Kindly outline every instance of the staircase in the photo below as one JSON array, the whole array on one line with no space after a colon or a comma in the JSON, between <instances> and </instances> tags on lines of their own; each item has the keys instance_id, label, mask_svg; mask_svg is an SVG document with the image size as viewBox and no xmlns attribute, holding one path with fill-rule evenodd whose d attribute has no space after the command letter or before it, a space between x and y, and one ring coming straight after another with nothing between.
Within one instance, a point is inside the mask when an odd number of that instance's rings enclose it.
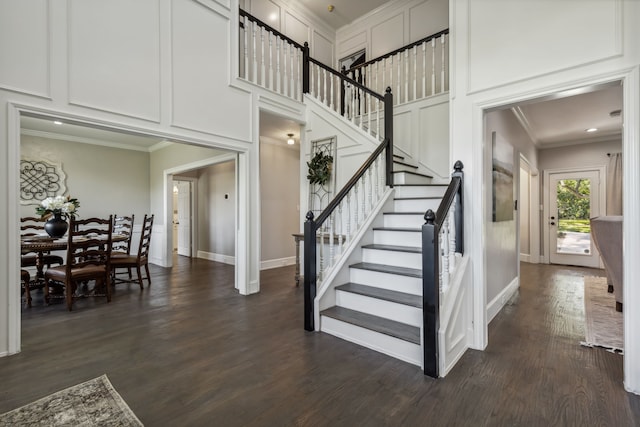
<instances>
[{"instance_id":1,"label":"staircase","mask_svg":"<svg viewBox=\"0 0 640 427\"><path fill-rule=\"evenodd\" d=\"M373 243L361 245L359 249L362 261L349 266L349 282L334 287L336 305L320 312L320 330L418 366L422 366L421 327L423 323L422 302L422 238L421 229L427 209L437 210L447 185L431 184L431 177L420 173L417 166L394 154L394 174L395 190L392 210L382 213L382 227L373 227Z\"/></svg>"}]
</instances>

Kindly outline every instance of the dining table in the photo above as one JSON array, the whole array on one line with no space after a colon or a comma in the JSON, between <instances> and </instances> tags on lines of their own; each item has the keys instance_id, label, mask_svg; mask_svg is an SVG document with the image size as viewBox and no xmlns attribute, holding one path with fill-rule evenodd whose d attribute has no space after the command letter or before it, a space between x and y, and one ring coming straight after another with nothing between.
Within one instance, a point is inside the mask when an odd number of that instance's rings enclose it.
<instances>
[{"instance_id":1,"label":"dining table","mask_svg":"<svg viewBox=\"0 0 640 427\"><path fill-rule=\"evenodd\" d=\"M66 250L68 243L68 237L55 238L42 234L26 236L21 237L21 254L36 253L36 269L37 271L36 280L44 280L44 266L42 262L44 254L52 251L61 250ZM129 237L128 235L116 233L112 233L112 243L117 242L126 241ZM107 239L103 236L98 239L101 240L105 240Z\"/></svg>"}]
</instances>

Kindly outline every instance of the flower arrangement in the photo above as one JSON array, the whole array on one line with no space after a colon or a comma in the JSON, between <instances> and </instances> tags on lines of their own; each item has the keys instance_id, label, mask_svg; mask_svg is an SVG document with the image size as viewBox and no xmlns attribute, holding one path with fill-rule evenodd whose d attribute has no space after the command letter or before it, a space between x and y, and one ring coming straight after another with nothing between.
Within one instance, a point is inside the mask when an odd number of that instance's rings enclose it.
<instances>
[{"instance_id":1,"label":"flower arrangement","mask_svg":"<svg viewBox=\"0 0 640 427\"><path fill-rule=\"evenodd\" d=\"M49 197L43 200L40 206L36 207L36 213L42 217L47 219L53 215L59 215L64 219L71 217L75 217L77 210L80 206L80 204L78 200L69 196L58 196L54 197Z\"/></svg>"}]
</instances>

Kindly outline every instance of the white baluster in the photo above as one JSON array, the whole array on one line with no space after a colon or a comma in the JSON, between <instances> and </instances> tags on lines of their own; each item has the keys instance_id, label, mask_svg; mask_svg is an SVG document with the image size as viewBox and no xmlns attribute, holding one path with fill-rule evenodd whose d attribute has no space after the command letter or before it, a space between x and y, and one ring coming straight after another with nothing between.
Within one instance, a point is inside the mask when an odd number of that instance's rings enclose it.
<instances>
[{"instance_id":1,"label":"white baluster","mask_svg":"<svg viewBox=\"0 0 640 427\"><path fill-rule=\"evenodd\" d=\"M261 77L260 84L262 87L266 87L266 74L265 53L265 43L264 36L265 30L262 26L260 31L261 35L261 41L260 39L261 45Z\"/></svg>"},{"instance_id":2,"label":"white baluster","mask_svg":"<svg viewBox=\"0 0 640 427\"><path fill-rule=\"evenodd\" d=\"M283 41L278 37L277 36L275 40L276 44L276 63L277 67L276 80L276 92L280 94L282 93L281 90L281 73L280 62L281 54L280 50L281 48L281 44L283 44Z\"/></svg>"},{"instance_id":3,"label":"white baluster","mask_svg":"<svg viewBox=\"0 0 640 427\"><path fill-rule=\"evenodd\" d=\"M365 221L367 216L366 207L366 174L364 174L361 179L362 185L361 206L362 212L361 221L363 222Z\"/></svg>"},{"instance_id":4,"label":"white baluster","mask_svg":"<svg viewBox=\"0 0 640 427\"><path fill-rule=\"evenodd\" d=\"M273 39L273 35L271 32L267 32L268 39L269 43L269 86L268 86L270 90L273 90L274 84L273 77L274 79L273 62L273 49L272 45Z\"/></svg>"},{"instance_id":5,"label":"white baluster","mask_svg":"<svg viewBox=\"0 0 640 427\"><path fill-rule=\"evenodd\" d=\"M359 182L357 182L354 186L355 203L355 207L354 214L355 212L354 220L355 230L359 229L359 216L358 212L359 210L358 193L358 186Z\"/></svg>"},{"instance_id":6,"label":"white baluster","mask_svg":"<svg viewBox=\"0 0 640 427\"><path fill-rule=\"evenodd\" d=\"M321 228L320 234L319 247L320 245L319 256L319 266L318 279L321 280L324 278L324 246L324 228Z\"/></svg>"},{"instance_id":7,"label":"white baluster","mask_svg":"<svg viewBox=\"0 0 640 427\"><path fill-rule=\"evenodd\" d=\"M375 188L376 200L377 202L380 198L380 177L379 172L380 156L378 156L375 161L375 178L376 176L375 184Z\"/></svg>"},{"instance_id":8,"label":"white baluster","mask_svg":"<svg viewBox=\"0 0 640 427\"><path fill-rule=\"evenodd\" d=\"M413 47L413 76L412 80L413 90L413 100L417 100L417 54L418 46L417 45Z\"/></svg>"},{"instance_id":9,"label":"white baluster","mask_svg":"<svg viewBox=\"0 0 640 427\"><path fill-rule=\"evenodd\" d=\"M390 63L389 70L390 68L389 77L389 85L387 85L391 88L393 88L393 56L391 56L389 57ZM384 89L386 90L386 86ZM398 97L393 97L396 98ZM383 91L384 93L384 90Z\"/></svg>"},{"instance_id":10,"label":"white baluster","mask_svg":"<svg viewBox=\"0 0 640 427\"><path fill-rule=\"evenodd\" d=\"M373 135L372 111L371 101L372 97L369 93L365 93L367 104L366 103L368 118L368 134Z\"/></svg>"},{"instance_id":11,"label":"white baluster","mask_svg":"<svg viewBox=\"0 0 640 427\"><path fill-rule=\"evenodd\" d=\"M371 213L373 209L373 169L370 167L368 171L369 181L368 191L369 205L369 213Z\"/></svg>"},{"instance_id":12,"label":"white baluster","mask_svg":"<svg viewBox=\"0 0 640 427\"><path fill-rule=\"evenodd\" d=\"M328 92L327 81L327 73L325 69L323 67L322 72L322 79L324 86L324 98L323 103L324 101L325 105L329 106Z\"/></svg>"},{"instance_id":13,"label":"white baluster","mask_svg":"<svg viewBox=\"0 0 640 427\"><path fill-rule=\"evenodd\" d=\"M442 234L440 241L441 241L442 249L441 255L442 259L442 278L443 290L446 291L449 285L449 222L447 217L444 221L441 234Z\"/></svg>"},{"instance_id":14,"label":"white baluster","mask_svg":"<svg viewBox=\"0 0 640 427\"><path fill-rule=\"evenodd\" d=\"M405 80L404 85L405 93L404 102L408 102L409 100L409 50L405 48L404 55Z\"/></svg>"},{"instance_id":15,"label":"white baluster","mask_svg":"<svg viewBox=\"0 0 640 427\"><path fill-rule=\"evenodd\" d=\"M351 116L351 120L353 124L356 124L356 95L357 87L352 84L351 87L350 94ZM352 73L352 78L354 78L356 73Z\"/></svg>"},{"instance_id":16,"label":"white baluster","mask_svg":"<svg viewBox=\"0 0 640 427\"><path fill-rule=\"evenodd\" d=\"M423 63L422 72L422 96L423 98L427 96L426 93L426 76L427 72L426 65L426 49L427 43L426 41L422 43L422 58L423 60L422 65Z\"/></svg>"},{"instance_id":17,"label":"white baluster","mask_svg":"<svg viewBox=\"0 0 640 427\"><path fill-rule=\"evenodd\" d=\"M344 247L343 246L343 226L344 220L342 211L344 200L345 199L342 200L338 206L337 210L338 212L337 216L338 214L339 223L337 228L336 226L336 228L338 235L338 243L340 255L342 255Z\"/></svg>"},{"instance_id":18,"label":"white baluster","mask_svg":"<svg viewBox=\"0 0 640 427\"><path fill-rule=\"evenodd\" d=\"M379 139L381 139L380 128L380 100L376 97L375 103L376 105L376 132Z\"/></svg>"},{"instance_id":19,"label":"white baluster","mask_svg":"<svg viewBox=\"0 0 640 427\"><path fill-rule=\"evenodd\" d=\"M252 36L253 42L253 47L252 51L253 59L253 70L252 75L250 81L251 81L256 84L257 84L257 78L258 72L257 63L258 65L257 58L257 36L256 34L257 26L254 22L252 26L253 38Z\"/></svg>"},{"instance_id":20,"label":"white baluster","mask_svg":"<svg viewBox=\"0 0 640 427\"><path fill-rule=\"evenodd\" d=\"M455 255L456 241L457 237L455 233L455 218L454 214L455 210L455 206L456 205L452 204L449 215L449 224L450 228L449 235L449 255L450 271L455 271L456 265L456 259Z\"/></svg>"},{"instance_id":21,"label":"white baluster","mask_svg":"<svg viewBox=\"0 0 640 427\"><path fill-rule=\"evenodd\" d=\"M444 44L445 40L445 36L444 34L440 36L441 44L441 91L439 92L443 93L445 90L445 48Z\"/></svg>"},{"instance_id":22,"label":"white baluster","mask_svg":"<svg viewBox=\"0 0 640 427\"><path fill-rule=\"evenodd\" d=\"M431 78L431 95L435 95L435 84L436 86L435 79L435 40L433 37L431 40L431 59L432 63Z\"/></svg>"},{"instance_id":23,"label":"white baluster","mask_svg":"<svg viewBox=\"0 0 640 427\"><path fill-rule=\"evenodd\" d=\"M398 54L397 65L396 69L397 75L397 80L396 84L397 84L396 92L397 96L394 96L395 104L396 105L400 104L401 96L402 96L401 87L401 54Z\"/></svg>"},{"instance_id":24,"label":"white baluster","mask_svg":"<svg viewBox=\"0 0 640 427\"><path fill-rule=\"evenodd\" d=\"M332 214L329 218L329 253L329 267L332 267L334 263L335 250L334 245L334 215L336 214Z\"/></svg>"},{"instance_id":25,"label":"white baluster","mask_svg":"<svg viewBox=\"0 0 640 427\"><path fill-rule=\"evenodd\" d=\"M347 218L346 231L346 237L345 244L349 243L351 240L351 191L349 191L346 197L347 211L346 220Z\"/></svg>"},{"instance_id":26,"label":"white baluster","mask_svg":"<svg viewBox=\"0 0 640 427\"><path fill-rule=\"evenodd\" d=\"M334 96L334 84L335 78L333 74L334 73L330 73L330 105L329 105L331 110L335 111Z\"/></svg>"},{"instance_id":27,"label":"white baluster","mask_svg":"<svg viewBox=\"0 0 640 427\"><path fill-rule=\"evenodd\" d=\"M244 35L243 39L244 53L243 57L244 61L244 78L249 82L249 67L248 69L249 64L248 53L249 55L248 48L248 37L249 33L248 29L249 21L246 16L242 18L244 23L243 28Z\"/></svg>"}]
</instances>

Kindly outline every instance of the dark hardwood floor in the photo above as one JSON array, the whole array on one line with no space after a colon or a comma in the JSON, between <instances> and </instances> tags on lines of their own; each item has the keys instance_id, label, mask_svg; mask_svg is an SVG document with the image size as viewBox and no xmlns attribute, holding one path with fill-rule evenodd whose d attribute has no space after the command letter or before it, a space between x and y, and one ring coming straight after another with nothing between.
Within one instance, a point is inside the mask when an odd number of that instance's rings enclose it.
<instances>
[{"instance_id":1,"label":"dark hardwood floor","mask_svg":"<svg viewBox=\"0 0 640 427\"><path fill-rule=\"evenodd\" d=\"M118 392L146 426L504 426L635 426L640 421L640 397L623 391L623 356L578 345L583 338L583 275L598 275L599 270L523 264L520 291L490 325L487 351L468 351L447 378L436 380L424 376L419 368L325 334L304 332L302 325L302 288L294 287L292 266L262 272L262 293L241 297L233 288L234 267L208 261L179 257L173 269L152 267L153 284L141 292L136 284L118 286L110 305L103 298L78 300L70 313L62 303L44 308L40 291L34 292L34 308L23 310L22 353L0 359L0 412L8 411L51 393L106 373Z\"/></svg>"}]
</instances>

